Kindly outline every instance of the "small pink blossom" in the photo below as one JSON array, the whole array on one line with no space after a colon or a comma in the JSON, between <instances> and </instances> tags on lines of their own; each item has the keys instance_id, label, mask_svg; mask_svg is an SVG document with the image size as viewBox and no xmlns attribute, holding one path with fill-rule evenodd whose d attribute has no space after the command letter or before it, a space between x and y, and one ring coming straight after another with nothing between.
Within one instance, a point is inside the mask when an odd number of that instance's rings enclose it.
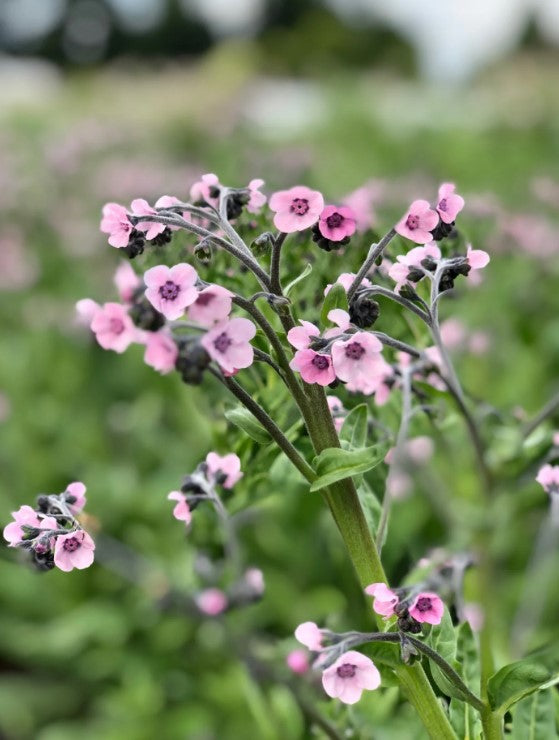
<instances>
[{"instance_id":1,"label":"small pink blossom","mask_svg":"<svg viewBox=\"0 0 559 740\"><path fill-rule=\"evenodd\" d=\"M69 484L64 492L68 506L72 514L77 515L82 511L86 503L86 487L81 481L76 481Z\"/></svg>"},{"instance_id":2,"label":"small pink blossom","mask_svg":"<svg viewBox=\"0 0 559 740\"><path fill-rule=\"evenodd\" d=\"M426 436L417 436L406 441L403 451L403 456L418 466L428 461L432 456L434 449L434 445L432 439ZM387 453L384 460L387 464L391 465L394 461L395 448L391 448Z\"/></svg>"},{"instance_id":3,"label":"small pink blossom","mask_svg":"<svg viewBox=\"0 0 559 740\"><path fill-rule=\"evenodd\" d=\"M482 250L476 250L472 249L471 245L468 245L466 259L472 270L476 270L481 269L487 266L490 261L490 257L488 253Z\"/></svg>"},{"instance_id":4,"label":"small pink blossom","mask_svg":"<svg viewBox=\"0 0 559 740\"><path fill-rule=\"evenodd\" d=\"M436 625L440 623L444 612L444 605L442 601L436 594L427 592L421 592L415 599L409 610L410 615L417 621L421 623L425 622L432 625Z\"/></svg>"},{"instance_id":5,"label":"small pink blossom","mask_svg":"<svg viewBox=\"0 0 559 740\"><path fill-rule=\"evenodd\" d=\"M380 354L382 350L382 344L375 336L366 332L357 332L345 341L336 341L332 346L332 359L335 375L341 380L348 384L348 389L370 393L374 392L384 369L383 360Z\"/></svg>"},{"instance_id":6,"label":"small pink blossom","mask_svg":"<svg viewBox=\"0 0 559 740\"><path fill-rule=\"evenodd\" d=\"M536 477L536 481L543 487L546 492L550 494L559 492L559 466L553 466L549 464L546 464L541 467Z\"/></svg>"},{"instance_id":7,"label":"small pink blossom","mask_svg":"<svg viewBox=\"0 0 559 740\"><path fill-rule=\"evenodd\" d=\"M179 204L181 202L176 196L163 195L156 201L155 206L157 208L170 208L174 206ZM187 211L182 212L182 217L186 220L191 220L191 214ZM172 225L168 226L172 231L178 231L181 227Z\"/></svg>"},{"instance_id":8,"label":"small pink blossom","mask_svg":"<svg viewBox=\"0 0 559 740\"><path fill-rule=\"evenodd\" d=\"M219 193L221 186L217 174L210 173L202 175L201 180L193 184L190 190L190 199L195 203L202 201L205 201L207 204L217 208L219 204Z\"/></svg>"},{"instance_id":9,"label":"small pink blossom","mask_svg":"<svg viewBox=\"0 0 559 740\"><path fill-rule=\"evenodd\" d=\"M371 584L364 589L366 594L373 597L373 610L378 614L384 617L390 617L394 615L394 608L397 604L399 600L399 596L384 583L378 582Z\"/></svg>"},{"instance_id":10,"label":"small pink blossom","mask_svg":"<svg viewBox=\"0 0 559 740\"><path fill-rule=\"evenodd\" d=\"M135 225L137 229L145 233L145 238L149 240L153 239L164 231L166 227L161 223L147 221L149 222L139 222ZM156 210L150 206L145 199L134 199L131 204L131 211L137 216L147 215L152 216L157 214Z\"/></svg>"},{"instance_id":11,"label":"small pink blossom","mask_svg":"<svg viewBox=\"0 0 559 740\"><path fill-rule=\"evenodd\" d=\"M356 226L359 231L365 231L374 226L376 219L373 207L374 199L380 197L380 189L378 183L370 182L358 188L350 193L343 199L343 203L348 206L353 210L356 221Z\"/></svg>"},{"instance_id":12,"label":"small pink blossom","mask_svg":"<svg viewBox=\"0 0 559 740\"><path fill-rule=\"evenodd\" d=\"M301 374L301 376L305 382L311 384L316 383L322 386L327 386L335 380L336 376L330 355L318 353L309 348L297 351L290 363L290 367Z\"/></svg>"},{"instance_id":13,"label":"small pink blossom","mask_svg":"<svg viewBox=\"0 0 559 740\"><path fill-rule=\"evenodd\" d=\"M256 335L256 328L251 320L244 318L233 318L217 324L202 337L201 342L211 358L217 362L221 369L229 373L248 367L252 364L254 357L254 351L249 341Z\"/></svg>"},{"instance_id":14,"label":"small pink blossom","mask_svg":"<svg viewBox=\"0 0 559 740\"><path fill-rule=\"evenodd\" d=\"M344 704L355 704L361 697L363 690L373 690L378 688L381 682L380 673L371 659L356 651L350 650L341 655L332 665L323 672L322 679L323 688L330 697L340 699Z\"/></svg>"},{"instance_id":15,"label":"small pink blossom","mask_svg":"<svg viewBox=\"0 0 559 740\"><path fill-rule=\"evenodd\" d=\"M450 349L462 347L467 337L467 330L462 321L456 318L450 318L441 323L440 328L440 335L445 346Z\"/></svg>"},{"instance_id":16,"label":"small pink blossom","mask_svg":"<svg viewBox=\"0 0 559 740\"><path fill-rule=\"evenodd\" d=\"M450 183L445 183L440 186L438 193L438 201L436 209L441 219L444 223L449 224L453 222L458 214L464 207L464 199L455 193L455 185Z\"/></svg>"},{"instance_id":17,"label":"small pink blossom","mask_svg":"<svg viewBox=\"0 0 559 740\"><path fill-rule=\"evenodd\" d=\"M342 273L336 280L335 284L341 284L345 291L347 292L351 286L353 282L356 277L356 273ZM364 278L361 282L361 287L371 287L372 285L371 281L367 278ZM332 287L332 284L328 284L324 291L324 295L327 295L330 291Z\"/></svg>"},{"instance_id":18,"label":"small pink blossom","mask_svg":"<svg viewBox=\"0 0 559 740\"><path fill-rule=\"evenodd\" d=\"M307 652L301 649L296 649L289 653L286 658L286 663L292 672L298 674L305 674L309 669L309 660Z\"/></svg>"},{"instance_id":19,"label":"small pink blossom","mask_svg":"<svg viewBox=\"0 0 559 740\"><path fill-rule=\"evenodd\" d=\"M76 309L78 323L90 326L93 318L97 311L101 310L101 306L90 298L78 300L75 307Z\"/></svg>"},{"instance_id":20,"label":"small pink blossom","mask_svg":"<svg viewBox=\"0 0 559 740\"><path fill-rule=\"evenodd\" d=\"M340 400L336 396L329 395L327 398L328 407L332 416L337 433L339 434L343 425L347 411Z\"/></svg>"},{"instance_id":21,"label":"small pink blossom","mask_svg":"<svg viewBox=\"0 0 559 740\"><path fill-rule=\"evenodd\" d=\"M54 563L61 571L70 572L73 568L82 569L89 567L92 563L94 559L95 544L89 534L82 530L78 530L64 535L57 536L55 545L54 556Z\"/></svg>"},{"instance_id":22,"label":"small pink blossom","mask_svg":"<svg viewBox=\"0 0 559 740\"><path fill-rule=\"evenodd\" d=\"M287 339L292 346L300 350L309 348L313 337L317 337L320 336L320 330L315 325L308 321L300 320L299 322L301 326L291 328L287 335Z\"/></svg>"},{"instance_id":23,"label":"small pink blossom","mask_svg":"<svg viewBox=\"0 0 559 740\"><path fill-rule=\"evenodd\" d=\"M172 491L167 495L168 500L176 501L177 502L172 512L175 519L180 521L184 521L186 525L190 524L192 517L190 508L185 495L179 491Z\"/></svg>"},{"instance_id":24,"label":"small pink blossom","mask_svg":"<svg viewBox=\"0 0 559 740\"><path fill-rule=\"evenodd\" d=\"M14 520L4 527L3 534L4 539L9 543L9 546L14 547L21 543L24 536L23 525L37 528L40 527L41 521L31 506L23 505L16 511L11 513Z\"/></svg>"},{"instance_id":25,"label":"small pink blossom","mask_svg":"<svg viewBox=\"0 0 559 740\"><path fill-rule=\"evenodd\" d=\"M261 570L257 568L250 568L245 571L244 578L245 583L250 587L253 592L260 595L264 593L265 589L265 583L263 574Z\"/></svg>"},{"instance_id":26,"label":"small pink blossom","mask_svg":"<svg viewBox=\"0 0 559 740\"><path fill-rule=\"evenodd\" d=\"M145 295L152 305L169 320L175 320L183 316L185 309L195 301L198 295L195 285L198 276L196 271L190 264L180 263L170 268L161 264L153 267L144 273L144 280L146 287Z\"/></svg>"},{"instance_id":27,"label":"small pink blossom","mask_svg":"<svg viewBox=\"0 0 559 740\"><path fill-rule=\"evenodd\" d=\"M410 206L408 210L401 220L396 224L395 229L398 234L419 244L425 244L432 241L433 237L431 231L437 226L439 219L438 214L430 208L430 204L425 200L416 200Z\"/></svg>"},{"instance_id":28,"label":"small pink blossom","mask_svg":"<svg viewBox=\"0 0 559 740\"><path fill-rule=\"evenodd\" d=\"M342 309L333 309L328 312L327 317L330 322L336 324L336 328L330 328L324 332L324 338L330 339L347 331L351 327L350 314Z\"/></svg>"},{"instance_id":29,"label":"small pink blossom","mask_svg":"<svg viewBox=\"0 0 559 740\"><path fill-rule=\"evenodd\" d=\"M323 633L314 622L308 621L299 625L296 629L294 633L295 638L302 644L310 650L316 652L322 650L323 646Z\"/></svg>"},{"instance_id":30,"label":"small pink blossom","mask_svg":"<svg viewBox=\"0 0 559 740\"><path fill-rule=\"evenodd\" d=\"M216 323L224 320L228 318L231 311L233 294L228 290L221 286L212 284L204 288L198 293L195 301L189 306L188 313L188 318L204 327L211 327Z\"/></svg>"},{"instance_id":31,"label":"small pink blossom","mask_svg":"<svg viewBox=\"0 0 559 740\"><path fill-rule=\"evenodd\" d=\"M131 343L139 341L141 333L133 323L124 306L118 303L108 302L101 307L93 315L91 322L91 330L95 333L98 344L105 349L121 353L127 349Z\"/></svg>"},{"instance_id":32,"label":"small pink blossom","mask_svg":"<svg viewBox=\"0 0 559 740\"><path fill-rule=\"evenodd\" d=\"M224 456L220 456L214 452L209 452L206 458L206 462L208 474L225 488L230 490L243 476L240 459L235 453L230 453Z\"/></svg>"},{"instance_id":33,"label":"small pink blossom","mask_svg":"<svg viewBox=\"0 0 559 740\"><path fill-rule=\"evenodd\" d=\"M351 237L355 233L356 227L356 218L355 214L351 208L347 206L335 206L331 205L325 207L322 211L319 218L318 225L319 230L323 237L331 241L338 242L343 240L347 237Z\"/></svg>"},{"instance_id":34,"label":"small pink blossom","mask_svg":"<svg viewBox=\"0 0 559 740\"><path fill-rule=\"evenodd\" d=\"M310 189L304 186L295 186L289 190L276 192L271 197L269 203L271 210L275 212L274 224L278 230L287 233L304 230L312 226L318 219L324 207L324 200L321 193Z\"/></svg>"},{"instance_id":35,"label":"small pink blossom","mask_svg":"<svg viewBox=\"0 0 559 740\"><path fill-rule=\"evenodd\" d=\"M146 348L144 355L144 362L151 367L162 374L167 374L173 370L178 356L178 347L169 334L166 331L162 330L157 332L146 332L144 336Z\"/></svg>"},{"instance_id":36,"label":"small pink blossom","mask_svg":"<svg viewBox=\"0 0 559 740\"><path fill-rule=\"evenodd\" d=\"M228 601L227 597L223 591L217 588L209 588L199 593L195 598L195 602L199 610L208 615L209 616L216 616L224 612L228 605Z\"/></svg>"},{"instance_id":37,"label":"small pink blossom","mask_svg":"<svg viewBox=\"0 0 559 740\"><path fill-rule=\"evenodd\" d=\"M438 246L434 242L430 242L424 246L412 248L406 255L397 255L397 261L391 265L388 271L388 275L397 282L396 289L397 293L404 284L412 284L408 279L409 272L413 269L421 269L423 260L430 259L436 261L441 258L441 252Z\"/></svg>"},{"instance_id":38,"label":"small pink blossom","mask_svg":"<svg viewBox=\"0 0 559 740\"><path fill-rule=\"evenodd\" d=\"M115 284L121 301L127 304L131 303L135 292L140 288L143 283L132 267L129 262L122 261L116 270L113 279Z\"/></svg>"},{"instance_id":39,"label":"small pink blossom","mask_svg":"<svg viewBox=\"0 0 559 740\"><path fill-rule=\"evenodd\" d=\"M257 214L265 204L268 198L259 190L264 184L264 180L260 179L253 179L248 183L249 197L249 201L246 207L248 212L255 214Z\"/></svg>"},{"instance_id":40,"label":"small pink blossom","mask_svg":"<svg viewBox=\"0 0 559 740\"><path fill-rule=\"evenodd\" d=\"M110 235L108 241L111 246L118 248L122 248L128 245L130 234L134 228L128 217L126 209L122 206L116 203L108 203L103 206L102 217L100 228L101 231Z\"/></svg>"}]
</instances>

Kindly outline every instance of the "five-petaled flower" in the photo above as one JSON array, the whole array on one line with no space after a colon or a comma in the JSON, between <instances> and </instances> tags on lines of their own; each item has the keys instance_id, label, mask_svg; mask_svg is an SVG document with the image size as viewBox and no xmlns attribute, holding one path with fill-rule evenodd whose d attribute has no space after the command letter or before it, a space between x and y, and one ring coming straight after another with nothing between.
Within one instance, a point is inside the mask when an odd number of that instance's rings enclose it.
<instances>
[{"instance_id":1,"label":"five-petaled flower","mask_svg":"<svg viewBox=\"0 0 559 740\"><path fill-rule=\"evenodd\" d=\"M146 332L144 338L146 349L144 355L144 362L162 374L167 374L173 370L178 356L178 347L170 335L164 330L156 332Z\"/></svg>"},{"instance_id":2,"label":"five-petaled flower","mask_svg":"<svg viewBox=\"0 0 559 740\"><path fill-rule=\"evenodd\" d=\"M350 237L355 233L356 227L356 217L352 209L348 206L337 206L329 205L324 208L320 215L318 226L319 230L323 237L331 241L338 242Z\"/></svg>"},{"instance_id":3,"label":"five-petaled flower","mask_svg":"<svg viewBox=\"0 0 559 740\"><path fill-rule=\"evenodd\" d=\"M453 222L458 214L463 208L465 202L463 198L455 193L455 185L451 183L443 183L440 187L438 193L438 200L436 208L441 220L448 225Z\"/></svg>"},{"instance_id":4,"label":"five-petaled flower","mask_svg":"<svg viewBox=\"0 0 559 740\"><path fill-rule=\"evenodd\" d=\"M296 629L294 635L297 640L311 651L318 652L323 649L323 633L314 622L308 621L299 625Z\"/></svg>"},{"instance_id":5,"label":"five-petaled flower","mask_svg":"<svg viewBox=\"0 0 559 740\"><path fill-rule=\"evenodd\" d=\"M205 286L198 294L195 301L188 307L188 318L204 327L210 327L220 321L227 319L231 311L233 293L220 285L212 285Z\"/></svg>"},{"instance_id":6,"label":"five-petaled flower","mask_svg":"<svg viewBox=\"0 0 559 740\"><path fill-rule=\"evenodd\" d=\"M165 230L165 224L153 221L147 221L145 222L139 222L135 225L137 229L145 233L145 238L149 240L153 239ZM132 201L131 206L132 212L137 216L155 216L157 213L155 209L150 206L148 202L144 199L139 198Z\"/></svg>"},{"instance_id":7,"label":"five-petaled flower","mask_svg":"<svg viewBox=\"0 0 559 740\"><path fill-rule=\"evenodd\" d=\"M250 181L248 185L249 195L249 200L246 207L248 212L253 214L257 214L265 204L267 199L266 195L261 192L260 189L264 184L264 180L257 178Z\"/></svg>"},{"instance_id":8,"label":"five-petaled flower","mask_svg":"<svg viewBox=\"0 0 559 740\"><path fill-rule=\"evenodd\" d=\"M432 625L436 625L440 623L444 612L444 604L438 595L430 592L422 592L418 594L409 608L410 615L418 622L424 622Z\"/></svg>"},{"instance_id":9,"label":"five-petaled flower","mask_svg":"<svg viewBox=\"0 0 559 740\"><path fill-rule=\"evenodd\" d=\"M344 341L340 340L334 342L332 346L332 358L335 375L341 380L347 383L348 389L370 394L376 390L385 369L384 362L381 355L382 345L379 339L367 332L357 332Z\"/></svg>"},{"instance_id":10,"label":"five-petaled flower","mask_svg":"<svg viewBox=\"0 0 559 740\"><path fill-rule=\"evenodd\" d=\"M301 374L301 376L306 383L313 384L315 383L322 386L326 386L333 382L336 378L331 356L327 354L317 352L312 349L308 348L306 349L298 350L290 362L290 367Z\"/></svg>"},{"instance_id":11,"label":"five-petaled flower","mask_svg":"<svg viewBox=\"0 0 559 740\"><path fill-rule=\"evenodd\" d=\"M161 264L153 267L144 273L144 280L146 287L145 295L152 305L169 320L175 320L183 316L185 309L197 299L198 293L195 287L197 279L197 272L190 264L180 263L170 268Z\"/></svg>"},{"instance_id":12,"label":"five-petaled flower","mask_svg":"<svg viewBox=\"0 0 559 740\"><path fill-rule=\"evenodd\" d=\"M276 192L271 197L269 203L271 210L275 212L274 224L278 230L287 233L304 230L312 226L318 219L324 207L324 200L321 193L310 189L304 186L295 186L289 190Z\"/></svg>"},{"instance_id":13,"label":"five-petaled flower","mask_svg":"<svg viewBox=\"0 0 559 740\"><path fill-rule=\"evenodd\" d=\"M212 359L216 361L223 371L233 374L236 370L248 367L253 363L254 353L250 340L256 335L256 328L252 321L241 317L219 322L202 337L201 343Z\"/></svg>"},{"instance_id":14,"label":"five-petaled flower","mask_svg":"<svg viewBox=\"0 0 559 740\"><path fill-rule=\"evenodd\" d=\"M325 691L330 697L340 699L344 704L355 704L361 697L363 690L373 690L378 688L381 682L380 673L371 659L356 651L351 650L344 653L322 673L322 683Z\"/></svg>"},{"instance_id":15,"label":"five-petaled flower","mask_svg":"<svg viewBox=\"0 0 559 740\"><path fill-rule=\"evenodd\" d=\"M230 453L224 456L221 456L214 452L209 452L206 458L207 472L209 478L214 482L223 486L223 488L230 489L244 476L241 470L241 462L238 456L234 453Z\"/></svg>"},{"instance_id":16,"label":"five-petaled flower","mask_svg":"<svg viewBox=\"0 0 559 740\"><path fill-rule=\"evenodd\" d=\"M432 210L428 201L420 199L413 202L406 213L396 225L395 229L398 234L419 244L425 244L433 240L431 232L437 225L439 217L436 211Z\"/></svg>"},{"instance_id":17,"label":"five-petaled flower","mask_svg":"<svg viewBox=\"0 0 559 740\"><path fill-rule=\"evenodd\" d=\"M96 337L98 343L105 349L121 353L125 351L132 342L140 341L141 333L133 323L125 307L119 303L108 302L93 313L90 326Z\"/></svg>"},{"instance_id":18,"label":"five-petaled flower","mask_svg":"<svg viewBox=\"0 0 559 740\"><path fill-rule=\"evenodd\" d=\"M100 228L102 232L110 234L108 241L111 246L118 248L122 248L128 245L130 234L134 228L129 219L126 209L122 206L116 203L106 203L103 208Z\"/></svg>"},{"instance_id":19,"label":"five-petaled flower","mask_svg":"<svg viewBox=\"0 0 559 740\"><path fill-rule=\"evenodd\" d=\"M399 603L399 598L397 594L388 587L385 583L378 582L371 584L365 588L365 593L373 597L373 610L378 614L384 617L390 617L394 615L394 607Z\"/></svg>"},{"instance_id":20,"label":"five-petaled flower","mask_svg":"<svg viewBox=\"0 0 559 740\"><path fill-rule=\"evenodd\" d=\"M81 569L87 568L92 564L94 557L95 543L87 532L81 529L57 536L54 551L54 564L61 570L68 572L74 568Z\"/></svg>"}]
</instances>

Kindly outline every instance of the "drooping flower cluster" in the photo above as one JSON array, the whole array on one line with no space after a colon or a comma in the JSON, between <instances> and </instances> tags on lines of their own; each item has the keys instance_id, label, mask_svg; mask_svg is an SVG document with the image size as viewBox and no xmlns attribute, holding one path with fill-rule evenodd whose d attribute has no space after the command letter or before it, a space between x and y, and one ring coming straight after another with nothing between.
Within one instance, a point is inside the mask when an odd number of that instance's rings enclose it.
<instances>
[{"instance_id":1,"label":"drooping flower cluster","mask_svg":"<svg viewBox=\"0 0 559 740\"><path fill-rule=\"evenodd\" d=\"M40 494L35 509L27 505L21 506L19 510L12 513L13 521L4 528L3 535L9 546L23 549L29 553L35 566L40 570L49 570L56 567L65 572L75 569L84 569L91 565L94 559L95 544L90 536L82 527L76 517L82 510L86 502L86 486L80 482L73 482L60 494Z\"/></svg>"}]
</instances>

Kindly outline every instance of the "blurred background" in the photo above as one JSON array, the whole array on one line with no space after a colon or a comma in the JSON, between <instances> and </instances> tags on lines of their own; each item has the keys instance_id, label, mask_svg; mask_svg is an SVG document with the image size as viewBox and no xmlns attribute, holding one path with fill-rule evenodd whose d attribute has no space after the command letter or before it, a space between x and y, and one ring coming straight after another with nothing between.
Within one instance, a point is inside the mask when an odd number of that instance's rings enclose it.
<instances>
[{"instance_id":1,"label":"blurred background","mask_svg":"<svg viewBox=\"0 0 559 740\"><path fill-rule=\"evenodd\" d=\"M440 181L453 181L466 199L463 224L475 247L490 251L492 260L482 285L445 304L442 317L457 316L465 333L456 348L458 369L469 392L496 407L504 418L527 419L556 390L559 365L559 0L422 0L234 0L0 0L0 470L0 521L39 492L60 492L75 478L89 486L88 524L98 540L98 564L84 572L39 574L21 564L16 551L0 548L0 736L16 740L185 738L212 739L336 737L327 722L345 722L345 709L330 705L308 679L295 680L284 665L294 627L308 618L340 629L367 626L367 614L342 547L323 506L281 468L253 477L247 463L259 454L221 419L222 395L210 381L200 388L184 387L177 376L162 378L144 365L137 346L122 356L102 351L74 320L74 302L83 297L114 301L112 275L119 259L97 227L102 203L171 194L186 199L190 185L204 172L218 172L221 181L236 187L263 176L268 193L300 182L321 189L332 202L367 183L373 233L387 230L414 197L433 198ZM213 520L202 515L187 541L181 524L171 519L166 494L212 449L227 453L234 445L244 459L245 477L229 505L254 511L241 536L247 562L262 569L267 585L264 601L215 621L161 601L171 589L187 595L200 587L200 550L212 550ZM522 464L518 437L502 429L491 438L493 462L509 474L510 486L500 499L499 592L505 617L521 597L520 577L546 510L546 499ZM461 537L423 494L434 480L417 477L397 504L385 562L395 583L432 547L462 546ZM379 740L424 737L390 688L381 699L365 699L369 722L354 736ZM432 467L439 491L467 502L473 482L470 458L449 451L438 439ZM539 638L553 636L559 595L549 589ZM464 432L451 418L448 431L459 449ZM340 257L324 274L331 279L349 267Z\"/></svg>"}]
</instances>

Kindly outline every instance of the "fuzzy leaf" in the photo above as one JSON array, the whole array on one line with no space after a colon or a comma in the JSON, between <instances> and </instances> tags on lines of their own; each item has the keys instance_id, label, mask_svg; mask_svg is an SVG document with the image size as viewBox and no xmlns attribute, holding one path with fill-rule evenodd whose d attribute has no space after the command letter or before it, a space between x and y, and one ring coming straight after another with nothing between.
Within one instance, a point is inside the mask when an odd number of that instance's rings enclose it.
<instances>
[{"instance_id":1,"label":"fuzzy leaf","mask_svg":"<svg viewBox=\"0 0 559 740\"><path fill-rule=\"evenodd\" d=\"M367 405L364 403L353 408L346 417L340 432L340 440L349 443L350 448L355 449L364 447L367 439L367 428L368 412Z\"/></svg>"},{"instance_id":2,"label":"fuzzy leaf","mask_svg":"<svg viewBox=\"0 0 559 740\"><path fill-rule=\"evenodd\" d=\"M525 697L557 679L559 675L559 648L556 646L534 653L521 660L505 666L492 676L488 682L488 698L493 709L503 713L507 711L511 706Z\"/></svg>"},{"instance_id":3,"label":"fuzzy leaf","mask_svg":"<svg viewBox=\"0 0 559 740\"><path fill-rule=\"evenodd\" d=\"M480 667L476 642L469 623L465 622L458 629L456 660L459 667L458 671L468 688L475 693L479 691L480 673ZM453 697L450 702L449 713L449 719L457 735L465 740L478 740L482 731L480 719L473 707L457 698Z\"/></svg>"},{"instance_id":4,"label":"fuzzy leaf","mask_svg":"<svg viewBox=\"0 0 559 740\"><path fill-rule=\"evenodd\" d=\"M269 434L253 416L248 410L240 406L225 411L225 416L227 420L237 426L256 442L260 444L268 444L271 440Z\"/></svg>"},{"instance_id":5,"label":"fuzzy leaf","mask_svg":"<svg viewBox=\"0 0 559 740\"><path fill-rule=\"evenodd\" d=\"M316 491L328 486L335 482L366 472L377 465L383 458L383 450L379 445L355 450L346 450L338 448L328 448L322 451L314 461L314 466L318 477L311 486L310 491Z\"/></svg>"},{"instance_id":6,"label":"fuzzy leaf","mask_svg":"<svg viewBox=\"0 0 559 740\"><path fill-rule=\"evenodd\" d=\"M291 291L298 283L304 279L311 273L312 269L312 265L308 262L303 271L295 278L290 282L284 290L285 297L287 297Z\"/></svg>"},{"instance_id":7,"label":"fuzzy leaf","mask_svg":"<svg viewBox=\"0 0 559 740\"><path fill-rule=\"evenodd\" d=\"M512 731L510 735L510 740L556 740L558 737L555 718L555 705L552 689L546 689L535 693L519 701L514 711Z\"/></svg>"},{"instance_id":8,"label":"fuzzy leaf","mask_svg":"<svg viewBox=\"0 0 559 740\"><path fill-rule=\"evenodd\" d=\"M369 529L372 534L376 532L380 519L382 507L381 504L370 485L363 479L357 488L358 496L366 518Z\"/></svg>"},{"instance_id":9,"label":"fuzzy leaf","mask_svg":"<svg viewBox=\"0 0 559 740\"><path fill-rule=\"evenodd\" d=\"M322 325L326 325L328 322L328 313L332 310L338 308L348 311L348 304L346 292L342 285L339 283L334 283L325 298L321 311L321 321Z\"/></svg>"}]
</instances>

